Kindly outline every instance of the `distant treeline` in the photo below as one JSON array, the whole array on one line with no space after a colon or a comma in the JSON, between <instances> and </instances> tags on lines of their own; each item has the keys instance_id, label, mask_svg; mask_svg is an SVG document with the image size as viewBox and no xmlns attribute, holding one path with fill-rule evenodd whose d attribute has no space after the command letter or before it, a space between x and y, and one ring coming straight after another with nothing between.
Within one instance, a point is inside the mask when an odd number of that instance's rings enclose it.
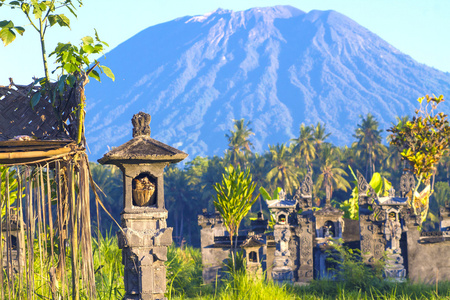
<instances>
[{"instance_id":1,"label":"distant treeline","mask_svg":"<svg viewBox=\"0 0 450 300\"><path fill-rule=\"evenodd\" d=\"M298 137L277 145L269 145L269 150L261 154L253 152L251 123L243 119L234 121L234 128L225 136L230 144L222 157L197 157L186 163L183 169L179 169L175 164L166 168L164 177L165 193L165 205L169 212L168 226L173 227L174 241L178 244L187 243L197 247L201 244L197 218L204 207L213 212L214 183L221 181L224 168L231 164L250 169L254 181L271 193L278 187L282 188L290 198L299 186L308 170L312 170L314 186L313 197L315 205L320 207L325 201L325 185L330 184L332 204L338 206L349 198L355 183L349 167L360 172L369 180L376 171L392 182L394 188L398 189L401 174L408 165L402 161L398 150L392 146L387 146L388 141L383 141L378 121L371 115L362 116L354 134L355 142L349 146L338 147L327 141L330 135L327 131L325 124L318 123L310 126L301 124ZM123 197L122 180L122 173L118 168L91 163L91 169L94 180L104 193L100 196L105 206L119 223ZM430 202L431 221L435 221L440 206L450 199L450 160L448 155L441 162L435 175L434 196ZM261 199L255 203L250 214L242 225L243 229L250 225L249 217L256 217L256 212L263 210L265 217L269 217L266 203ZM110 230L117 231L117 227L105 213L100 213L100 227L103 232ZM96 218L94 197L91 197L93 217ZM398 120L407 121L407 116ZM432 222L424 227L432 227Z\"/></svg>"}]
</instances>

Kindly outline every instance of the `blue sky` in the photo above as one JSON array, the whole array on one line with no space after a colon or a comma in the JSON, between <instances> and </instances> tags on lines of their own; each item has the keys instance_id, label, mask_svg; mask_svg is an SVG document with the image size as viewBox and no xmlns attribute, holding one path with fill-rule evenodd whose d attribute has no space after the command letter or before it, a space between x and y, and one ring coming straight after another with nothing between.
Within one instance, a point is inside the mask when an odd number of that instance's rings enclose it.
<instances>
[{"instance_id":1,"label":"blue sky","mask_svg":"<svg viewBox=\"0 0 450 300\"><path fill-rule=\"evenodd\" d=\"M93 34L95 27L102 39L108 42L111 49L147 27L187 15L201 15L219 8L229 9L237 11L255 7L282 5L291 5L306 12L314 9L323 10L335 10L351 18L384 39L398 49L420 62L443 71L450 72L450 17L450 1L446 0L300 0L293 1L265 0L135 0L131 2L115 0L84 0L83 7L78 9L78 19L72 19L72 30L65 29L49 30L47 36L47 48L50 53L58 41L78 43L82 37ZM0 85L7 85L11 76L17 84L29 84L34 76L40 77L44 74L40 57L39 38L30 26L26 26L26 31L23 37L19 37L11 44L6 47L0 44ZM26 21L22 15L5 7L0 7L0 20L11 19L18 25L27 25Z\"/></svg>"}]
</instances>

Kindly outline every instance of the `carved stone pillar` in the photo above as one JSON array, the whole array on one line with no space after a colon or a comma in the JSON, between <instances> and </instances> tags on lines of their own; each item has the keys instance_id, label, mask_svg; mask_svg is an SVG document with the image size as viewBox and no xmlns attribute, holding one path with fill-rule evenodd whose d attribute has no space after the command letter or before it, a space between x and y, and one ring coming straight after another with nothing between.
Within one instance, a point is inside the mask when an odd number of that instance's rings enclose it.
<instances>
[{"instance_id":1,"label":"carved stone pillar","mask_svg":"<svg viewBox=\"0 0 450 300\"><path fill-rule=\"evenodd\" d=\"M361 254L364 261L369 264L372 264L380 260L383 256L386 243L382 230L384 219L384 214L382 214L376 199L376 194L372 187L367 182L361 173L358 170L357 175L359 196L358 194L360 227L360 236Z\"/></svg>"},{"instance_id":2,"label":"carved stone pillar","mask_svg":"<svg viewBox=\"0 0 450 300\"><path fill-rule=\"evenodd\" d=\"M302 212L297 215L297 226L295 229L295 233L299 241L299 265L297 271L297 278L298 282L305 283L309 282L314 279L314 255L315 227L315 221L313 213L311 210L312 206L312 191L313 187L312 176L312 171L310 168L301 185L300 189L297 190L294 196L294 200L296 200L298 205L298 210Z\"/></svg>"},{"instance_id":3,"label":"carved stone pillar","mask_svg":"<svg viewBox=\"0 0 450 300\"><path fill-rule=\"evenodd\" d=\"M112 164L118 166L123 173L124 191L122 222L122 231L118 231L119 247L122 251L122 261L125 267L124 280L126 293L123 299L140 299L144 300L165 299L164 294L166 290L166 269L164 263L167 259L167 248L172 242L172 228L168 228L166 222L168 214L164 204L164 186L163 171L168 164L178 162L186 158L187 154L183 152L150 138L150 115L141 112L133 117L133 139L107 153L98 161L102 164Z\"/></svg>"},{"instance_id":4,"label":"carved stone pillar","mask_svg":"<svg viewBox=\"0 0 450 300\"><path fill-rule=\"evenodd\" d=\"M299 238L299 242L300 252L299 259L300 265L298 269L298 282L309 282L314 279L314 272L313 249L313 244L315 235L314 232L314 223L312 219L312 215L305 212L298 216L298 226L296 229L296 234Z\"/></svg>"},{"instance_id":5,"label":"carved stone pillar","mask_svg":"<svg viewBox=\"0 0 450 300\"><path fill-rule=\"evenodd\" d=\"M290 226L287 224L281 225L277 223L274 227L274 239L276 244L276 248L274 256L274 265L272 271L272 276L273 280L280 282L292 282L294 278L292 268L293 270L293 265L292 261L290 257L289 244L291 233Z\"/></svg>"}]
</instances>

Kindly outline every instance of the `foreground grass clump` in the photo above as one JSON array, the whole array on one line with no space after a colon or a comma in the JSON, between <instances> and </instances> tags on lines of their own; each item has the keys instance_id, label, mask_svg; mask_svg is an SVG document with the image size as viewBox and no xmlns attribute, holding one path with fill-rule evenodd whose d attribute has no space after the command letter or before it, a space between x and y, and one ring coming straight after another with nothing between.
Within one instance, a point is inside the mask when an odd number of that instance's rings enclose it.
<instances>
[{"instance_id":1,"label":"foreground grass clump","mask_svg":"<svg viewBox=\"0 0 450 300\"><path fill-rule=\"evenodd\" d=\"M248 299L267 300L278 299L322 299L326 300L337 299L381 299L450 299L450 282L441 282L437 285L415 284L406 281L402 283L385 280L382 276L382 265L371 267L366 266L362 261L359 252L339 246L333 248L334 257L339 258L336 262L335 276L333 280L314 280L309 285L301 286L289 284L279 285L273 282L258 278L244 272L245 266L239 263L234 268L228 267L225 278L219 279L216 284L208 285L203 285L201 278L201 257L200 250L188 247L184 250L169 246L168 259L168 291L167 295L169 299L215 299L222 300L229 299L233 300Z\"/></svg>"},{"instance_id":2,"label":"foreground grass clump","mask_svg":"<svg viewBox=\"0 0 450 300\"><path fill-rule=\"evenodd\" d=\"M124 267L122 264L122 252L118 246L117 237L110 234L104 236L100 236L97 240L93 238L94 261L95 275L97 295L98 299L122 299L125 293L123 278L124 274Z\"/></svg>"},{"instance_id":3,"label":"foreground grass clump","mask_svg":"<svg viewBox=\"0 0 450 300\"><path fill-rule=\"evenodd\" d=\"M286 284L280 286L273 282L259 279L255 279L248 275L241 273L231 280L223 281L218 284L216 293L213 286L208 294L199 295L192 297L179 297L171 299L206 299L231 300L252 299L262 300L307 299L315 300L354 299L382 300L395 299L410 300L423 299L450 299L450 282L439 283L438 288L438 292L436 295L436 286L420 284L386 282L382 289L370 288L366 291L354 289L346 289L345 284L341 282L322 280L312 281L310 285L306 286L297 286ZM207 289L203 289L204 294Z\"/></svg>"}]
</instances>

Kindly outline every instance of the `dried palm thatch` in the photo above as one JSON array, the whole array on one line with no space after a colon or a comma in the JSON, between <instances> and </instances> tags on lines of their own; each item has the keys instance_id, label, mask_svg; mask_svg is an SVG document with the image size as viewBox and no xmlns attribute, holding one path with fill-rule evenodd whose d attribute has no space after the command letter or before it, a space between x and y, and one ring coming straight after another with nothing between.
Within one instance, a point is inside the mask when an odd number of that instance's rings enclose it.
<instances>
[{"instance_id":1,"label":"dried palm thatch","mask_svg":"<svg viewBox=\"0 0 450 300\"><path fill-rule=\"evenodd\" d=\"M35 93L39 93L40 88L32 85L26 86L15 85L12 81L9 86L0 86L0 163L2 192L0 196L1 209L0 236L0 299L30 299L41 298L64 299L95 298L95 284L91 235L91 224L89 208L89 178L88 160L83 144L78 144L73 141L78 136L77 125L85 112L77 112L83 98L85 80L59 94L55 85L48 94L42 96L38 104L32 109L30 103Z\"/></svg>"},{"instance_id":2,"label":"dried palm thatch","mask_svg":"<svg viewBox=\"0 0 450 300\"><path fill-rule=\"evenodd\" d=\"M0 278L4 285L2 292L7 299L22 298L33 299L38 295L47 295L54 299L67 298L70 294L73 299L79 299L81 289L87 298L95 298L95 285L91 233L91 224L89 208L89 181L87 156L83 153L79 153L74 156L43 164L20 166L5 168L2 184L6 187L1 196L2 207L5 211L1 224L0 263L6 274L5 278ZM10 187L15 189L11 192Z\"/></svg>"}]
</instances>

